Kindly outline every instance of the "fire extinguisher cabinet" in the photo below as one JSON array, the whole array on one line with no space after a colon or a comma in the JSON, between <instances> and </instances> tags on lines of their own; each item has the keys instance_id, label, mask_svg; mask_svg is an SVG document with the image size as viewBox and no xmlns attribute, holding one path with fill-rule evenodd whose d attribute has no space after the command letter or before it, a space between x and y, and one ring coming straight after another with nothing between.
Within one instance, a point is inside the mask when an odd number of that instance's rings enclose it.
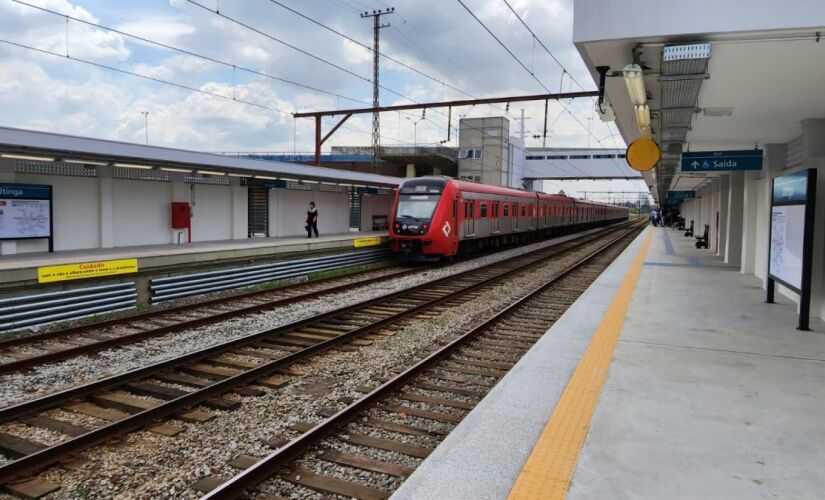
<instances>
[{"instance_id":1,"label":"fire extinguisher cabinet","mask_svg":"<svg viewBox=\"0 0 825 500\"><path fill-rule=\"evenodd\" d=\"M188 229L190 224L191 212L190 206L188 202L171 202L171 227L174 229Z\"/></svg>"}]
</instances>

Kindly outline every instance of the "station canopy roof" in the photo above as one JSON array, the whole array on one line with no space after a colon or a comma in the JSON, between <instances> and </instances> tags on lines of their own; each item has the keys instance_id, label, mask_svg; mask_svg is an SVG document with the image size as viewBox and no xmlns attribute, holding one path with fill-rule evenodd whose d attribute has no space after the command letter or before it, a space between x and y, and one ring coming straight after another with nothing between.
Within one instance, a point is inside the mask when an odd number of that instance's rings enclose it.
<instances>
[{"instance_id":1,"label":"station canopy roof","mask_svg":"<svg viewBox=\"0 0 825 500\"><path fill-rule=\"evenodd\" d=\"M5 127L0 127L0 154L40 156L58 161L68 161L79 163L84 159L92 164L103 163L107 164L120 162L159 167L198 169L229 174L265 177L288 177L300 180L314 180L352 183L383 187L394 187L400 184L402 178L366 173L297 164L285 162L260 160L178 149L106 140Z\"/></svg>"},{"instance_id":2,"label":"station canopy roof","mask_svg":"<svg viewBox=\"0 0 825 500\"><path fill-rule=\"evenodd\" d=\"M606 96L616 116L616 125L627 144L639 137L639 127L621 70L635 60L644 68L644 80L652 121L652 136L662 147L662 162L644 176L655 198L671 190L696 190L720 172L682 172L680 166L683 151L747 150L773 143L785 144L800 137L802 120L825 116L825 102L822 83L825 79L824 44L820 39L825 23L825 11L817 0L797 2L792 6L779 2L761 2L761 8L741 9L741 3L728 1L664 2L657 0L634 0L635 8L618 8L612 0L577 1L574 17L574 42L595 81L599 81L597 66L607 66L611 69L606 84ZM698 50L681 58L678 48L693 44ZM794 162L789 148L789 166Z\"/></svg>"}]
</instances>

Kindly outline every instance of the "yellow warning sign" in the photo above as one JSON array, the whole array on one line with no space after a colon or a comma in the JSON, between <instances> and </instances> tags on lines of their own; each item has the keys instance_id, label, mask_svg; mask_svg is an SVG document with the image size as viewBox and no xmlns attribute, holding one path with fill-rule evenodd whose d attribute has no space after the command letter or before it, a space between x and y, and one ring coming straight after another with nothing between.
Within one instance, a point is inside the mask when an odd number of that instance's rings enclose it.
<instances>
[{"instance_id":1,"label":"yellow warning sign","mask_svg":"<svg viewBox=\"0 0 825 500\"><path fill-rule=\"evenodd\" d=\"M360 238L354 240L354 247L359 248L359 247L376 246L381 244L381 237L369 237L367 238Z\"/></svg>"},{"instance_id":2,"label":"yellow warning sign","mask_svg":"<svg viewBox=\"0 0 825 500\"><path fill-rule=\"evenodd\" d=\"M138 260L134 259L123 259L50 266L38 267L38 283L45 283L98 277L133 273L138 271Z\"/></svg>"}]
</instances>

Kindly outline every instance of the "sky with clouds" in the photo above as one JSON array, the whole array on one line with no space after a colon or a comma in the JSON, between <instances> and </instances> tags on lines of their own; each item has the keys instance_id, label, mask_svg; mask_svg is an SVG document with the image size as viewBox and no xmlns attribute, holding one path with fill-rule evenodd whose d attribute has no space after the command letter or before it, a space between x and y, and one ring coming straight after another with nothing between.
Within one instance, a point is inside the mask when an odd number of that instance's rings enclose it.
<instances>
[{"instance_id":1,"label":"sky with clouds","mask_svg":"<svg viewBox=\"0 0 825 500\"><path fill-rule=\"evenodd\" d=\"M208 151L243 151L300 152L312 150L313 123L307 119L293 120L292 112L368 105L372 99L370 51L287 10L287 6L370 47L372 43L372 20L359 17L362 11L388 7L386 0L24 0L0 0L0 125L143 143L145 135L143 111L148 111L150 144ZM381 63L382 105L422 101L544 92L538 80L552 91L580 88L539 45L502 0L462 0L535 75L535 79L508 54L456 0L400 0L391 4L396 12L383 18L392 25L382 30L380 51L433 78L429 78L382 57ZM573 0L508 0L512 6L578 82L588 90L596 88L571 41ZM548 146L573 147L593 146L623 147L620 135L593 115L593 100L579 99L567 104L575 119L558 103L550 103ZM418 113L382 113L382 144L412 144ZM370 145L370 115L352 117L327 145ZM446 138L447 114L431 109L417 127L417 143L438 143ZM529 137L542 131L543 102L511 105L511 120L525 107L528 146L541 146L541 140ZM454 110L453 127L457 126L455 116L502 116L504 108L479 106ZM157 42L213 59L207 60L150 42ZM302 83L315 91L282 81ZM42 7L62 15L45 12L30 5Z\"/></svg>"}]
</instances>

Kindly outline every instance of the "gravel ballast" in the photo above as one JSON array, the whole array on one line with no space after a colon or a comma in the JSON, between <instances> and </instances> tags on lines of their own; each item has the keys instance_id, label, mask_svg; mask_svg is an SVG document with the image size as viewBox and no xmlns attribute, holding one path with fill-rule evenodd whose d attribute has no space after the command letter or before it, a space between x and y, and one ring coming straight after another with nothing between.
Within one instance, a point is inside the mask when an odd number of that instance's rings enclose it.
<instances>
[{"instance_id":1,"label":"gravel ballast","mask_svg":"<svg viewBox=\"0 0 825 500\"><path fill-rule=\"evenodd\" d=\"M199 494L189 487L203 477L214 475L228 478L238 473L226 463L241 454L263 456L272 451L265 443L270 438L292 438L298 434L289 427L296 422L320 422L319 409L343 409L341 400L361 397L358 387L376 385L396 372L409 366L435 349L542 283L566 262L560 260L495 286L480 299L447 308L433 320L414 320L396 334L350 352L332 351L292 367L297 372L307 372L279 390L269 390L261 397L230 396L243 403L238 409L230 412L207 410L218 415L213 421L196 424L172 421L185 430L173 439L143 430L124 437L123 442L112 446L100 446L86 452L87 462L74 469L58 467L50 469L43 475L64 487L51 497L130 498L199 498ZM307 303L296 304L283 311L271 311L253 318L239 318L228 322L135 345L42 368L34 373L36 381L55 383L69 375L72 383L142 365L181 353L227 339L248 327L268 328L439 277L525 253L551 243L545 242L463 262L457 265L399 279ZM306 467L344 478L360 478L365 484L382 489L395 487L397 479L311 458ZM278 493L291 498L321 498L317 493L281 480L272 480L262 485L261 493ZM450 425L373 409L370 415L421 427L449 431ZM414 467L418 460L391 452L368 449L368 456ZM89 417L55 409L60 419L81 425L89 425ZM6 381L1 392L8 402L23 392L21 388ZM387 438L394 433L367 428L356 423L350 425L354 431ZM358 447L330 438L327 445L342 451L365 452ZM463 411L400 400L403 405L459 414ZM405 436L406 442L425 445L428 439ZM479 388L493 384L487 377L481 377ZM29 390L24 392L31 394L31 374L26 374ZM43 393L56 388L43 385ZM321 390L309 390L320 385Z\"/></svg>"}]
</instances>

